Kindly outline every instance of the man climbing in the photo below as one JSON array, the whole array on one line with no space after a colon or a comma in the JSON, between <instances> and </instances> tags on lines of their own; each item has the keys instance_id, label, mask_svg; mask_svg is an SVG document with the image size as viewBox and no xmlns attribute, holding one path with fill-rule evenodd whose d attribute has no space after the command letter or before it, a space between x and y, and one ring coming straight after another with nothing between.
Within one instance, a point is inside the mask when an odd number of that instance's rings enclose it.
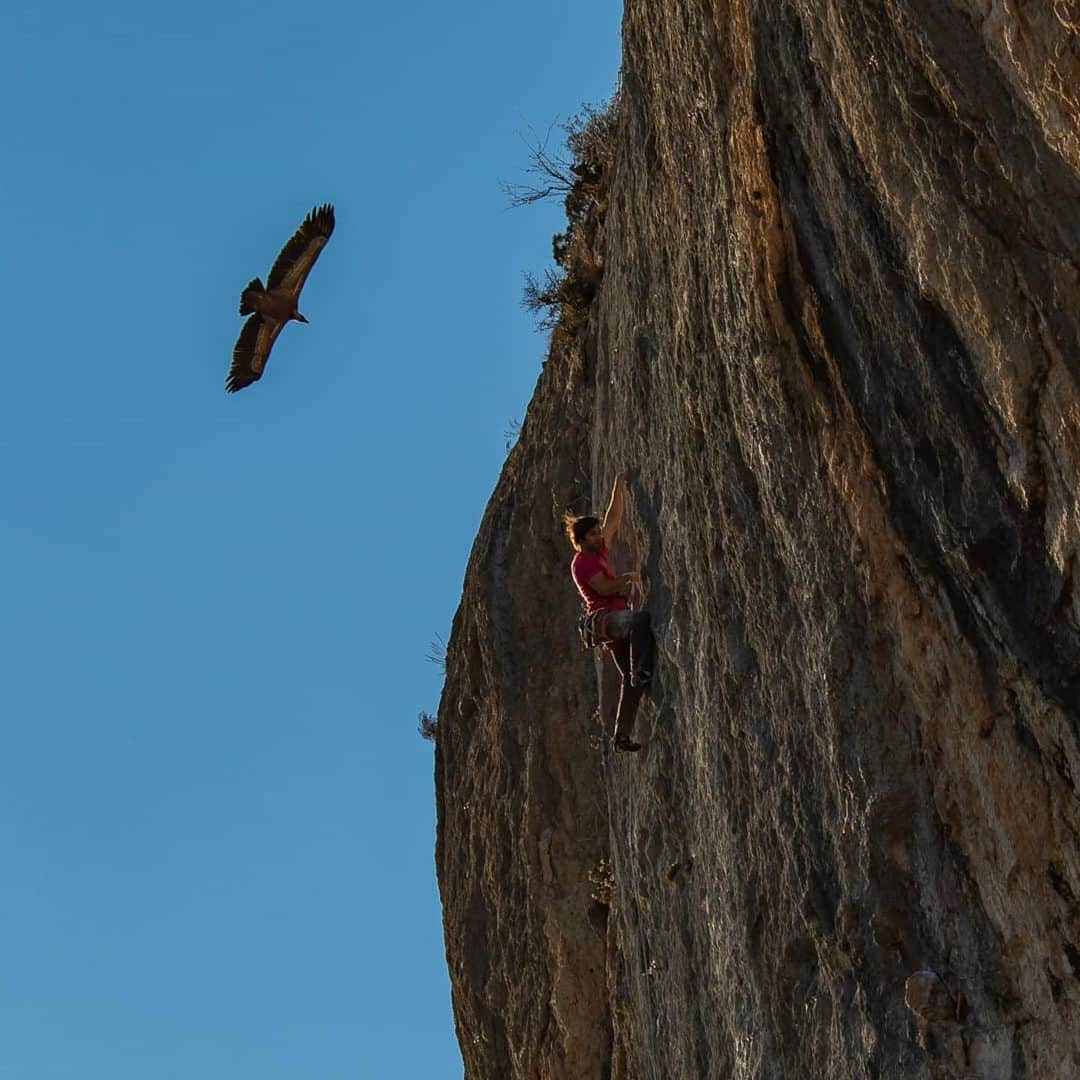
<instances>
[{"instance_id":1,"label":"man climbing","mask_svg":"<svg viewBox=\"0 0 1080 1080\"><path fill-rule=\"evenodd\" d=\"M622 517L626 475L620 472L616 477L603 522L594 516L563 516L567 534L576 552L571 563L571 573L583 603L582 638L589 647L599 643L612 658L621 676L620 696L615 719L614 746L617 751L632 752L639 751L642 745L633 739L634 722L639 702L651 678L654 642L648 612L631 610L628 599L640 594L641 576L638 572L615 574L608 560L608 547L618 531Z\"/></svg>"}]
</instances>

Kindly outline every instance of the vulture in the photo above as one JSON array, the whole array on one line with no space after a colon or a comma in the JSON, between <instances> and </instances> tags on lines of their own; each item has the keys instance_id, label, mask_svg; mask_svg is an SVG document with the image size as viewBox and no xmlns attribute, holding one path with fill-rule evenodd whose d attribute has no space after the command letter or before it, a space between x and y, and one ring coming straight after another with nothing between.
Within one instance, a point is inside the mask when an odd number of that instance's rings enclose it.
<instances>
[{"instance_id":1,"label":"vulture","mask_svg":"<svg viewBox=\"0 0 1080 1080\"><path fill-rule=\"evenodd\" d=\"M253 279L242 291L239 308L239 314L250 316L244 324L235 345L225 389L230 393L244 388L262 376L271 348L284 325L291 320L309 322L298 310L299 296L310 270L332 234L335 223L333 206L325 204L312 209L278 255L270 271L265 288L259 278Z\"/></svg>"}]
</instances>

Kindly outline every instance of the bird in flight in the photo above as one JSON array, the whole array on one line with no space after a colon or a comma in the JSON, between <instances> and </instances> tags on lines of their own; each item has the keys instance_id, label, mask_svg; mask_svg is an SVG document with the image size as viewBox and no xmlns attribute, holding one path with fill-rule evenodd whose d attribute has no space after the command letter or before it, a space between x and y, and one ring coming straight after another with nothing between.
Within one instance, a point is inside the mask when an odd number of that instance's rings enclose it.
<instances>
[{"instance_id":1,"label":"bird in flight","mask_svg":"<svg viewBox=\"0 0 1080 1080\"><path fill-rule=\"evenodd\" d=\"M298 310L299 296L310 270L333 232L335 223L333 206L327 204L313 208L293 235L281 250L273 264L265 288L259 278L253 279L242 291L239 309L240 314L250 316L244 324L234 347L232 361L226 381L226 390L231 393L244 388L262 376L271 348L284 325L291 320L309 322Z\"/></svg>"}]
</instances>

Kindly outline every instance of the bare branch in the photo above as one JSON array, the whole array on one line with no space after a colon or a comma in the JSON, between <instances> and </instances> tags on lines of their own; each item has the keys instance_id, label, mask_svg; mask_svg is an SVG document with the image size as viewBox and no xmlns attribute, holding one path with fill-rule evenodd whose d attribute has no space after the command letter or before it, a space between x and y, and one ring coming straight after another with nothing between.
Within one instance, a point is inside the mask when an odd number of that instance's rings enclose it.
<instances>
[{"instance_id":1,"label":"bare branch","mask_svg":"<svg viewBox=\"0 0 1080 1080\"><path fill-rule=\"evenodd\" d=\"M447 644L440 634L436 634L429 646L429 650L425 655L425 659L429 662L439 667L445 672L446 670L446 654Z\"/></svg>"},{"instance_id":2,"label":"bare branch","mask_svg":"<svg viewBox=\"0 0 1080 1080\"><path fill-rule=\"evenodd\" d=\"M529 149L529 163L525 171L527 175L538 177L539 183L520 183L500 182L500 188L508 199L511 207L528 205L556 196L565 197L571 190L577 178L574 171L574 164L572 160L550 151L549 146L555 125L551 125L542 141L530 141L522 137Z\"/></svg>"}]
</instances>

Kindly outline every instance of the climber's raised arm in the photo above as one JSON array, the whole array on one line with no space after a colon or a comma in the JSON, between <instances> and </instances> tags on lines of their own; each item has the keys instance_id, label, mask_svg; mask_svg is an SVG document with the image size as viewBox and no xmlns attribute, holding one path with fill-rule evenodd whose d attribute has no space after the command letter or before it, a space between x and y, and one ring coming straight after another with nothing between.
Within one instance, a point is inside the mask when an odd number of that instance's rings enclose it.
<instances>
[{"instance_id":1,"label":"climber's raised arm","mask_svg":"<svg viewBox=\"0 0 1080 1080\"><path fill-rule=\"evenodd\" d=\"M601 528L605 543L610 545L618 531L622 520L624 495L627 477L625 472L621 472L616 475L607 509L605 512Z\"/></svg>"}]
</instances>

